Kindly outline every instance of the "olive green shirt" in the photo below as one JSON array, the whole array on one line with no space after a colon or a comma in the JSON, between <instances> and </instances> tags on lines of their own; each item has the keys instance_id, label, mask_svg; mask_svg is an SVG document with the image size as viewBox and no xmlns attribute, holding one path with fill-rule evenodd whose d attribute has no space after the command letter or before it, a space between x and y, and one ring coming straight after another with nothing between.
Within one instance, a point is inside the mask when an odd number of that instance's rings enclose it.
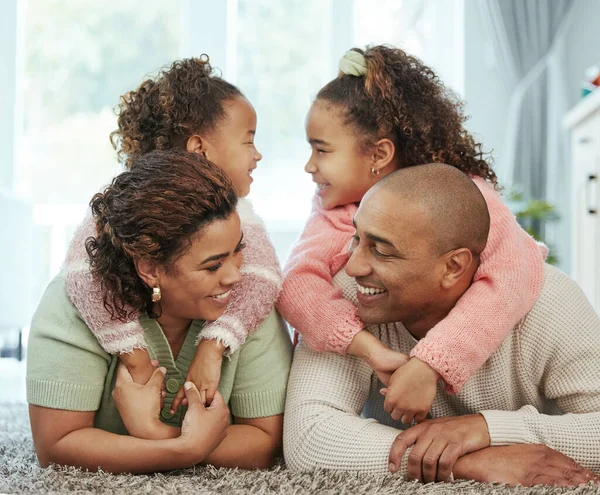
<instances>
[{"instance_id":1,"label":"olive green shirt","mask_svg":"<svg viewBox=\"0 0 600 495\"><path fill-rule=\"evenodd\" d=\"M74 411L96 411L95 427L115 433L127 434L111 394L115 384L118 356L107 354L101 347L67 296L64 278L60 274L48 286L32 320L28 349L26 386L28 403L42 407ZM259 418L283 414L288 376L291 363L292 347L288 330L280 317L274 309L263 323L230 358L223 360L219 389L234 416L242 418ZM167 369L165 380L166 396L160 416L163 422L175 426L180 426L185 412L185 407L172 416L168 409L184 380L196 349L195 342L203 321L193 321L176 360L157 320L144 316L139 320L144 330L150 356Z\"/></svg>"}]
</instances>

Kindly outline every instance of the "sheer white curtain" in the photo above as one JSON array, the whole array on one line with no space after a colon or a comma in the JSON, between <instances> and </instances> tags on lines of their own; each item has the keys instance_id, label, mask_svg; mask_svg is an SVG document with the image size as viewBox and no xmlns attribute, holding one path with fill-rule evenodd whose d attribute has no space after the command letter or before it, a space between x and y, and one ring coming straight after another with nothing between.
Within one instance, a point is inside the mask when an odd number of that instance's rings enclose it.
<instances>
[{"instance_id":1,"label":"sheer white curtain","mask_svg":"<svg viewBox=\"0 0 600 495\"><path fill-rule=\"evenodd\" d=\"M498 167L502 184L506 186L519 185L527 198L545 199L555 204L561 217L561 221L546 228L546 239L556 246L562 266L568 266L569 252L569 174L567 164L567 136L561 127L561 120L566 110L567 88L562 69L565 60L564 40L571 18L573 0L482 0L479 5L505 76L505 83L512 90L506 136L502 157Z\"/></svg>"}]
</instances>

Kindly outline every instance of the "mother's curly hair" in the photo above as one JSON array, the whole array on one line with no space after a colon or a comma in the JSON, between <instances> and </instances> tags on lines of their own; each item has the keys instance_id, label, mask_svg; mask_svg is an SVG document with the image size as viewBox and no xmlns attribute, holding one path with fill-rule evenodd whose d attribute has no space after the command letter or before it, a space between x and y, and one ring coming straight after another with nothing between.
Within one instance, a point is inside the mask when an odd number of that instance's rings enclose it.
<instances>
[{"instance_id":1,"label":"mother's curly hair","mask_svg":"<svg viewBox=\"0 0 600 495\"><path fill-rule=\"evenodd\" d=\"M153 150L177 148L184 149L188 138L195 133L204 133L213 131L225 114L224 103L242 95L239 89L218 76L211 66L208 55L204 54L197 58L190 58L176 61L169 67L162 70L154 77L143 82L136 90L125 93L116 108L118 128L110 134L111 143L117 151L119 161L129 168L139 156Z\"/></svg>"},{"instance_id":2,"label":"mother's curly hair","mask_svg":"<svg viewBox=\"0 0 600 495\"><path fill-rule=\"evenodd\" d=\"M139 277L134 264L134 259L145 259L153 261L169 270L173 270L175 261L188 250L194 235L213 222L229 218L235 211L237 200L235 191L227 175L218 167L199 154L172 150L150 152L138 158L132 165L130 169L119 174L103 192L95 195L89 204L95 219L97 236L86 239L85 247L89 257L92 273L100 282L104 296L104 305L112 317L126 322L143 310L152 315L151 289Z\"/></svg>"},{"instance_id":3,"label":"mother's curly hair","mask_svg":"<svg viewBox=\"0 0 600 495\"><path fill-rule=\"evenodd\" d=\"M481 177L497 186L497 178L481 148L481 143L477 143L463 125L466 119L463 113L463 103L456 99L452 93L446 89L435 73L418 59L397 48L381 45L369 47L365 50L353 48L356 52L363 54L366 61L367 71L365 77L341 74L321 89L316 98L341 106L347 123L351 125L362 135L366 135L368 140L361 143L364 147L374 140L386 137L394 140L401 167L407 167L435 162L446 163L455 167L467 174Z\"/></svg>"}]
</instances>

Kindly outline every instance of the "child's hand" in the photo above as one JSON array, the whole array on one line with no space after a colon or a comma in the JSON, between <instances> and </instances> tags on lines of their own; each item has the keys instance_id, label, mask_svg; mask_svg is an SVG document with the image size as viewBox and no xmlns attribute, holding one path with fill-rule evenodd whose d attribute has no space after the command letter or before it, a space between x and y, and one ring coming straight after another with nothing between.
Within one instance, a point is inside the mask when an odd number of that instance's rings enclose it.
<instances>
[{"instance_id":1,"label":"child's hand","mask_svg":"<svg viewBox=\"0 0 600 495\"><path fill-rule=\"evenodd\" d=\"M120 354L119 358L126 366L134 382L142 385L146 384L153 374L156 368L151 361L149 354L145 349L134 349L133 353L126 353Z\"/></svg>"},{"instance_id":2,"label":"child's hand","mask_svg":"<svg viewBox=\"0 0 600 495\"><path fill-rule=\"evenodd\" d=\"M222 344L215 340L205 340L201 341L197 348L196 352L188 370L186 381L190 381L195 384L200 394L202 404L209 406L215 396L220 378L223 354L226 349ZM186 406L185 391L181 386L171 406L171 412L175 413L182 404Z\"/></svg>"},{"instance_id":3,"label":"child's hand","mask_svg":"<svg viewBox=\"0 0 600 495\"><path fill-rule=\"evenodd\" d=\"M396 370L391 377L388 387L381 390L381 394L385 395L384 410L391 414L392 418L406 424L410 424L414 419L417 423L424 420L431 407L437 392L438 373L425 362L413 357L407 363Z\"/></svg>"},{"instance_id":4,"label":"child's hand","mask_svg":"<svg viewBox=\"0 0 600 495\"><path fill-rule=\"evenodd\" d=\"M366 330L363 330L356 334L347 349L347 354L361 358L375 371L379 379L387 386L391 375L401 366L407 363L410 358L406 355L392 350L387 347L376 337Z\"/></svg>"},{"instance_id":5,"label":"child's hand","mask_svg":"<svg viewBox=\"0 0 600 495\"><path fill-rule=\"evenodd\" d=\"M369 360L369 364L376 373L379 379L384 385L388 386L392 375L400 368L408 363L409 359L408 355L392 350L384 346L376 351Z\"/></svg>"}]
</instances>

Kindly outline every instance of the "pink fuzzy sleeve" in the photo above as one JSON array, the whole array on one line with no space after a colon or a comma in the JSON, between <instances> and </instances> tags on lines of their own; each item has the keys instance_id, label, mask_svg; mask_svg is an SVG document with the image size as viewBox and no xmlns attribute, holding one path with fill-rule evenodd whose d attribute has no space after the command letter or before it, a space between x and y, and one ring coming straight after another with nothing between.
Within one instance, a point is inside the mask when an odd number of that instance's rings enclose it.
<instances>
[{"instance_id":1,"label":"pink fuzzy sleeve","mask_svg":"<svg viewBox=\"0 0 600 495\"><path fill-rule=\"evenodd\" d=\"M302 234L292 251L285 266L283 289L278 304L278 308L283 317L299 332L310 347L319 351L330 351L344 353L355 335L365 327L357 316L357 308L349 301L343 298L341 289L333 285L332 278L348 261L347 248L354 231L352 220L356 209L356 205L348 205L330 210L323 210L315 197L313 209Z\"/></svg>"},{"instance_id":2,"label":"pink fuzzy sleeve","mask_svg":"<svg viewBox=\"0 0 600 495\"><path fill-rule=\"evenodd\" d=\"M238 212L240 216L246 247L243 252L242 281L233 288L231 300L222 316L216 320L205 324L198 336L197 343L204 339L214 339L222 343L228 348L227 356L236 351L245 341L248 335L255 331L273 309L281 291L282 281L281 269L275 252L261 219L255 214L249 201L245 199L240 199L238 205Z\"/></svg>"},{"instance_id":3,"label":"pink fuzzy sleeve","mask_svg":"<svg viewBox=\"0 0 600 495\"><path fill-rule=\"evenodd\" d=\"M548 249L537 242L522 229L493 186L479 177L474 180L487 202L491 222L487 245L481 255L480 265L475 274L472 285L460 299L446 318L435 326L414 348L411 355L425 361L440 374L445 381L449 392L458 393L466 382L489 358L516 324L530 311L540 294L543 284L544 262Z\"/></svg>"},{"instance_id":4,"label":"pink fuzzy sleeve","mask_svg":"<svg viewBox=\"0 0 600 495\"><path fill-rule=\"evenodd\" d=\"M87 238L96 235L95 222L90 212L76 231L70 245L63 268L65 274L67 294L85 322L105 351L111 354L125 353L137 348L147 348L143 329L136 318L126 323L111 319L110 315L104 306L102 289L99 282L92 277L87 253L85 249L85 242Z\"/></svg>"}]
</instances>

